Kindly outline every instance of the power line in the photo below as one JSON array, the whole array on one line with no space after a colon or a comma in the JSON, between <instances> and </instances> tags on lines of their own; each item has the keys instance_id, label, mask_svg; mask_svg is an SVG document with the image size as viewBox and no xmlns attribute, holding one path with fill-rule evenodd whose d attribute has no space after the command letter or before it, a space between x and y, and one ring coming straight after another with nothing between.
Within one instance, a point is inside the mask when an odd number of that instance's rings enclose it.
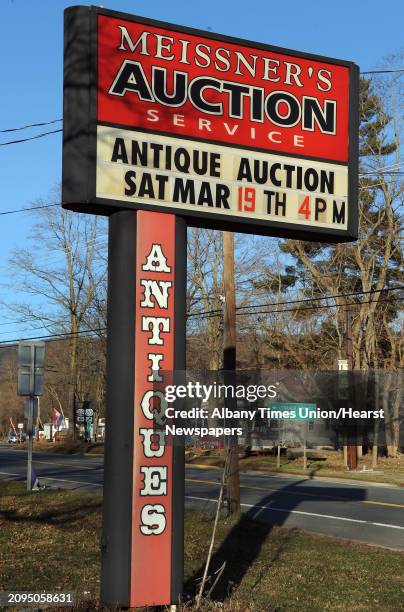
<instances>
[{"instance_id":1,"label":"power line","mask_svg":"<svg viewBox=\"0 0 404 612\"><path fill-rule=\"evenodd\" d=\"M29 323L36 320L35 318L27 318L29 319L8 321L1 321L0 326L15 325L17 324L22 325ZM56 322L53 322L48 320L48 322L43 324L40 328L34 328L37 329L42 329L47 327L47 326L60 324L63 323L68 323L70 319L65 319L67 320L60 320ZM7 331L6 331L3 333L12 333Z\"/></svg>"},{"instance_id":2,"label":"power line","mask_svg":"<svg viewBox=\"0 0 404 612\"><path fill-rule=\"evenodd\" d=\"M392 162L394 163L389 162L389 163L375 167L370 167L367 169L371 170L375 170L379 171L395 169L396 170L403 167L404 166L404 162ZM362 173L366 173L367 172L366 168L364 168Z\"/></svg>"},{"instance_id":3,"label":"power line","mask_svg":"<svg viewBox=\"0 0 404 612\"><path fill-rule=\"evenodd\" d=\"M302 303L332 299L343 297L349 297L375 293L385 292L404 289L404 285L402 286L391 287L378 290L361 291L351 292L352 293L337 294L333 296L321 296L305 298L294 300L289 300L281 302L274 302L252 305L246 305L237 307L236 310L263 308L271 306L277 306ZM215 310L211 310L194 313L188 313L186 317L191 318L199 316L217 313L221 313L223 309L217 309ZM5 322L1 322L0 326L3 326L15 324L25 324L36 319L26 319L24 320L17 320ZM39 327L33 329L42 329L48 325L55 325L55 322L49 321L47 324L45 323ZM4 333L15 333L13 329L9 331L5 331ZM325 305L322 307L330 307ZM295 291L301 291L299 289Z\"/></svg>"},{"instance_id":4,"label":"power line","mask_svg":"<svg viewBox=\"0 0 404 612\"><path fill-rule=\"evenodd\" d=\"M375 302L372 300L363 300L358 302L347 302L344 304L338 304L309 306L301 308L296 308L276 310L267 311L249 312L238 313L237 316L245 316L252 315L269 314L289 312L294 312L308 310L312 310L328 308L334 308L350 306L360 306L363 304L369 304ZM388 298L378 300L378 303L384 302L388 302L390 303L403 300L400 298Z\"/></svg>"},{"instance_id":5,"label":"power line","mask_svg":"<svg viewBox=\"0 0 404 612\"><path fill-rule=\"evenodd\" d=\"M349 306L360 306L363 304L373 303L375 302L372 300L365 301L363 300L358 302L347 302L343 304L319 305L315 305L301 308L297 307L288 309L274 310L265 311L245 312L237 312L237 316L255 316L264 314L265 315L280 313L280 314L288 312L300 312L306 310L318 310L326 308L335 308ZM398 301L402 302L402 298L389 298L378 300L378 304L382 302L390 302L390 303ZM222 315L222 312L216 312L218 313L205 314L202 318L212 318L217 317Z\"/></svg>"},{"instance_id":6,"label":"power line","mask_svg":"<svg viewBox=\"0 0 404 612\"><path fill-rule=\"evenodd\" d=\"M301 311L306 310L317 310L325 308L353 306L358 306L369 303L373 303L373 299L368 301L352 302L348 302L344 304L322 305L315 305L302 308L296 308L278 310L251 312L238 313L238 316L254 316L262 314L270 314ZM10 345L15 344L21 341L37 340L42 339L50 339L65 338L78 335L106 331L107 327L102 327L78 331L79 332L68 332L57 334L52 334L37 336L33 336L26 338L18 338L11 340L0 341L0 349L2 345ZM388 298L386 299L380 299L377 303L386 302L391 302L402 301L401 298ZM205 318L219 316L223 313L215 313L205 314Z\"/></svg>"},{"instance_id":7,"label":"power line","mask_svg":"<svg viewBox=\"0 0 404 612\"><path fill-rule=\"evenodd\" d=\"M45 324L39 326L27 328L25 329L19 330L21 334L26 333L31 333L36 330L45 330L45 329L50 326ZM7 331L8 330L3 330L2 333L5 334L14 334L14 336L17 332L15 330L11 330ZM70 321L66 321L67 324Z\"/></svg>"},{"instance_id":8,"label":"power line","mask_svg":"<svg viewBox=\"0 0 404 612\"><path fill-rule=\"evenodd\" d=\"M287 301L283 302L263 304L248 306L242 306L238 307L239 309L252 308L256 308L270 306L286 305L292 303L298 303L314 301L319 301L327 299L334 299L342 297L350 297L391 291L404 289L404 285L399 286L389 287L387 288L352 292L326 296L320 296L308 298L304 298L300 300Z\"/></svg>"},{"instance_id":9,"label":"power line","mask_svg":"<svg viewBox=\"0 0 404 612\"><path fill-rule=\"evenodd\" d=\"M6 133L10 132L19 131L36 127L40 127L57 123L63 121L63 118L59 118L44 122L33 123L24 125L16 128L9 128L1 130L0 129L0 133ZM378 74L395 73L404 72L404 68L393 68L389 69L379 69L364 71L360 71L360 75L373 74Z\"/></svg>"},{"instance_id":10,"label":"power line","mask_svg":"<svg viewBox=\"0 0 404 612\"><path fill-rule=\"evenodd\" d=\"M32 340L65 338L83 334L107 331L106 326L101 328L96 328L74 332L68 332L57 334L52 334L22 338L18 338L11 340L0 341L0 348L5 345L12 345L22 341L28 341ZM239 313L238 316L281 313L288 312L297 311L318 309L343 306L359 306L368 303L372 303L371 299L370 301L353 302L340 305L321 305L301 308L297 308L268 311L262 311L251 313ZM394 302L399 300L397 299L388 299L384 300L379 300L379 302ZM208 318L221 315L220 313L216 314L204 315Z\"/></svg>"},{"instance_id":11,"label":"power line","mask_svg":"<svg viewBox=\"0 0 404 612\"><path fill-rule=\"evenodd\" d=\"M0 215L6 215L18 213L23 212L49 208L57 206L60 206L59 202L58 204L42 205L33 207L16 209L13 210L0 212Z\"/></svg>"},{"instance_id":12,"label":"power line","mask_svg":"<svg viewBox=\"0 0 404 612\"><path fill-rule=\"evenodd\" d=\"M1 130L0 129L0 133L4 133L23 130L35 127L39 127L52 124L63 121L63 117L58 119L54 119L49 121L29 124L15 128L9 128ZM392 68L390 69L379 69L364 71L360 71L360 74L376 74L393 73L404 72L404 68Z\"/></svg>"},{"instance_id":13,"label":"power line","mask_svg":"<svg viewBox=\"0 0 404 612\"><path fill-rule=\"evenodd\" d=\"M333 299L344 297L348 297L364 295L368 294L385 292L404 289L404 285L375 290L357 291L349 293L335 294L337 295L320 296L308 298L304 298L297 300L290 300L282 302L273 302L254 305L238 306L235 310L240 310L250 308L260 308L272 306L288 305L288 304L309 302ZM203 315L207 315L215 313L221 313L223 309L217 309L215 310L204 311L188 315L189 318Z\"/></svg>"},{"instance_id":14,"label":"power line","mask_svg":"<svg viewBox=\"0 0 404 612\"><path fill-rule=\"evenodd\" d=\"M348 297L399 290L404 289L404 285L377 290L359 291L349 293L339 294L332 296L320 296L295 300L289 300L281 302L272 302L261 304L240 306L235 309L240 310L260 308L264 308L272 306L277 306L285 305L333 299L341 297ZM216 315L222 313L222 309L215 309L217 310L202 311L202 312L187 314L188 319L200 316L207 316L215 314ZM18 321L18 320L0 323L0 325L8 325L20 323L25 324L33 320L34 319L27 319L23 321ZM343 305L323 305L316 308L325 308L339 306ZM45 324L39 327L33 329L42 329L47 326ZM4 333L13 333L13 329L9 331L5 331ZM302 308L296 308L293 310L302 310ZM255 314L253 313L239 313L242 314ZM282 310L278 312L285 312L288 310ZM378 300L382 302L386 300ZM87 330L91 332L95 330ZM58 335L65 335L63 334L55 334Z\"/></svg>"},{"instance_id":15,"label":"power line","mask_svg":"<svg viewBox=\"0 0 404 612\"><path fill-rule=\"evenodd\" d=\"M361 177L375 175L379 176L382 175L403 175L404 173L403 171L397 171L391 170L393 171L380 171L382 172L375 171L363 173L359 175Z\"/></svg>"},{"instance_id":16,"label":"power line","mask_svg":"<svg viewBox=\"0 0 404 612\"><path fill-rule=\"evenodd\" d=\"M56 119L51 121L34 123L15 128L9 128L1 130L0 129L0 133L7 133L29 129L35 127L39 127L53 124L64 121L61 119ZM22 143L31 140L38 139L64 130L60 129L42 133L35 136L29 137L22 139L0 143L0 146L5 146L13 144ZM359 73L362 75L372 74L376 74L399 73L404 72L404 68L398 68L396 69L375 70L367 71L363 71Z\"/></svg>"},{"instance_id":17,"label":"power line","mask_svg":"<svg viewBox=\"0 0 404 612\"><path fill-rule=\"evenodd\" d=\"M59 129L50 131L42 133L41 133L35 136L29 137L22 139L12 141L8 141L4 143L0 143L1 147L5 146L24 142L37 139L42 138L51 134L58 133L63 131L62 129Z\"/></svg>"},{"instance_id":18,"label":"power line","mask_svg":"<svg viewBox=\"0 0 404 612\"><path fill-rule=\"evenodd\" d=\"M361 71L360 74L378 74L393 73L404 72L404 68L397 68L393 69L385 69L377 70L365 71Z\"/></svg>"},{"instance_id":19,"label":"power line","mask_svg":"<svg viewBox=\"0 0 404 612\"><path fill-rule=\"evenodd\" d=\"M56 123L64 121L61 117L60 119L55 119L50 121L37 123L28 124L20 127L14 128L9 128L1 130L0 129L0 133L6 133L10 132L19 131L35 127L41 127L47 125L55 124Z\"/></svg>"},{"instance_id":20,"label":"power line","mask_svg":"<svg viewBox=\"0 0 404 612\"><path fill-rule=\"evenodd\" d=\"M21 341L37 340L44 339L62 338L74 336L83 334L88 333L93 333L97 332L106 331L106 327L102 328L98 328L83 330L76 332L68 332L57 334L52 334L37 336L26 338L19 338L11 340L0 341L0 349L2 345L6 345L15 344Z\"/></svg>"}]
</instances>

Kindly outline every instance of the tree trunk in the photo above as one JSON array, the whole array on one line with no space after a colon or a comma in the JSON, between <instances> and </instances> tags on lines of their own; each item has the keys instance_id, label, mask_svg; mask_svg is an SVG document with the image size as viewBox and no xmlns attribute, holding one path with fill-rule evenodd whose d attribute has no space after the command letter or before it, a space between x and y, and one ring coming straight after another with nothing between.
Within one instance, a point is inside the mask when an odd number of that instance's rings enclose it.
<instances>
[{"instance_id":1,"label":"tree trunk","mask_svg":"<svg viewBox=\"0 0 404 612\"><path fill-rule=\"evenodd\" d=\"M75 316L72 319L72 333L70 345L70 377L69 400L69 430L74 441L76 438L76 432L74 420L75 414L76 389L77 385L77 362L78 340L77 331L78 333L78 326Z\"/></svg>"}]
</instances>

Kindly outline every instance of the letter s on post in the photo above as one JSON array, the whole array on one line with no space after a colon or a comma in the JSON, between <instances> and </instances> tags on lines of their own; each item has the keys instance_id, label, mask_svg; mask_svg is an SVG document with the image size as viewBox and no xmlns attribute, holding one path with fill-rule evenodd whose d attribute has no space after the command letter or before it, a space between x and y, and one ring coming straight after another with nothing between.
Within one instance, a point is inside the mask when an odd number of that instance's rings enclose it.
<instances>
[{"instance_id":1,"label":"letter s on post","mask_svg":"<svg viewBox=\"0 0 404 612\"><path fill-rule=\"evenodd\" d=\"M141 515L141 521L140 530L143 535L159 535L164 532L166 526L166 522L165 511L164 506L160 504L147 504L142 508Z\"/></svg>"}]
</instances>

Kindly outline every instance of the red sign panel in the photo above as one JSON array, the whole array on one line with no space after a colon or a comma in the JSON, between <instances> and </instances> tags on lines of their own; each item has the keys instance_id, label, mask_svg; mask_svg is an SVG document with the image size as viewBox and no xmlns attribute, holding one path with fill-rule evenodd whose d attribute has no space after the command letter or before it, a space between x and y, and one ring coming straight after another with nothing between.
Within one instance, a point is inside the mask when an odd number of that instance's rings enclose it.
<instances>
[{"instance_id":1,"label":"red sign panel","mask_svg":"<svg viewBox=\"0 0 404 612\"><path fill-rule=\"evenodd\" d=\"M98 121L205 140L342 162L348 162L349 97L349 66L270 50L244 40L242 45L222 39L218 40L175 29L98 15Z\"/></svg>"},{"instance_id":2,"label":"red sign panel","mask_svg":"<svg viewBox=\"0 0 404 612\"><path fill-rule=\"evenodd\" d=\"M69 13L77 20L67 22L65 43L64 142L62 197L64 207L83 212L110 214L115 209L142 209L179 214L189 225L298 239L337 242L356 239L358 224L357 204L359 79L359 68L351 62L293 51L92 7Z\"/></svg>"},{"instance_id":3,"label":"red sign panel","mask_svg":"<svg viewBox=\"0 0 404 612\"><path fill-rule=\"evenodd\" d=\"M137 211L136 277L135 370L134 423L133 499L132 508L132 552L130 607L166 604L171 598L172 513L173 457L173 448L165 434L165 413L166 403L163 386L159 389L163 370L173 371L174 365L174 317L175 215Z\"/></svg>"}]
</instances>

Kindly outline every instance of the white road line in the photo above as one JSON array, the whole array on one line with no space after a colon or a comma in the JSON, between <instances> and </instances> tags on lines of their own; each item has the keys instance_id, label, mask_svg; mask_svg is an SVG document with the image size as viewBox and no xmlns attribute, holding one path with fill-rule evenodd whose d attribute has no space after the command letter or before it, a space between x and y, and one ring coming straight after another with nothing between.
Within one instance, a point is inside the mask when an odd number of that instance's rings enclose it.
<instances>
[{"instance_id":1,"label":"white road line","mask_svg":"<svg viewBox=\"0 0 404 612\"><path fill-rule=\"evenodd\" d=\"M83 486L88 486L103 487L103 485L102 484L94 483L79 481L65 479L45 476L37 475L39 480L51 480L76 484L79 484ZM0 475L14 476L18 476L24 479L27 478L25 474L12 473L8 472L0 472Z\"/></svg>"},{"instance_id":2,"label":"white road line","mask_svg":"<svg viewBox=\"0 0 404 612\"><path fill-rule=\"evenodd\" d=\"M103 467L102 465L99 465L91 467L76 465L76 462L72 461L73 462L69 464L57 463L50 461L44 461L38 460L34 458L33 461L34 464L42 464L50 466L55 466L68 467L69 469L86 470L93 470L98 468L99 469Z\"/></svg>"},{"instance_id":3,"label":"white road line","mask_svg":"<svg viewBox=\"0 0 404 612\"><path fill-rule=\"evenodd\" d=\"M90 486L103 487L103 485L102 484L94 483L79 481L51 477L38 475L38 479L41 480L52 480L62 482L68 482L85 486Z\"/></svg>"},{"instance_id":4,"label":"white road line","mask_svg":"<svg viewBox=\"0 0 404 612\"><path fill-rule=\"evenodd\" d=\"M390 524L386 524L363 520L324 514L302 511L285 509L277 507L256 505L252 504L241 503L241 507L254 508L261 511L265 510L275 512L280 512L290 514L294 514L324 518L362 524L367 524L387 528L404 530L404 526ZM42 476L42 480L51 480L76 484L84 486L104 487L102 484L79 481ZM186 498L201 501L217 503L216 499L192 496L187 495ZM25 477L24 475L15 473L5 472L0 472L1 475Z\"/></svg>"},{"instance_id":5,"label":"white road line","mask_svg":"<svg viewBox=\"0 0 404 612\"><path fill-rule=\"evenodd\" d=\"M373 524L377 526L386 527L388 527L398 529L404 529L404 527L400 526L386 524L374 522Z\"/></svg>"},{"instance_id":6,"label":"white road line","mask_svg":"<svg viewBox=\"0 0 404 612\"><path fill-rule=\"evenodd\" d=\"M294 514L318 517L355 523L365 524L395 529L404 530L404 526L401 526L389 524L385 524L369 521L324 514L293 510L285 509L277 507L263 506L252 504L241 503L240 505L244 507L270 511L275 512L280 512L290 514ZM195 500L212 502L217 503L217 499L192 496L185 496L186 498Z\"/></svg>"}]
</instances>

